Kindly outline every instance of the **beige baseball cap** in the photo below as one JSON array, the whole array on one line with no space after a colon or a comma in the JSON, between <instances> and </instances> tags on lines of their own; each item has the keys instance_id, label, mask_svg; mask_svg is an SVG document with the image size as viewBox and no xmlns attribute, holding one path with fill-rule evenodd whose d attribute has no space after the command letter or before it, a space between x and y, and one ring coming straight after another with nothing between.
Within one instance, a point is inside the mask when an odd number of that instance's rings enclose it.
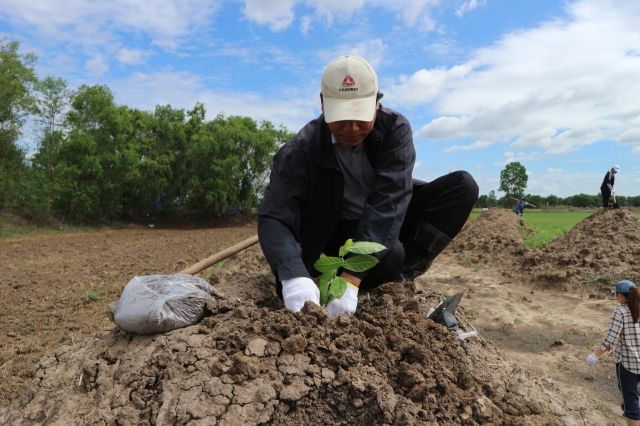
<instances>
[{"instance_id":1,"label":"beige baseball cap","mask_svg":"<svg viewBox=\"0 0 640 426\"><path fill-rule=\"evenodd\" d=\"M346 55L335 59L327 65L324 72L321 85L321 91L323 98L323 109L325 121L329 123L345 120L372 121L376 110L376 97L379 89L377 75L369 63L363 57Z\"/></svg>"}]
</instances>

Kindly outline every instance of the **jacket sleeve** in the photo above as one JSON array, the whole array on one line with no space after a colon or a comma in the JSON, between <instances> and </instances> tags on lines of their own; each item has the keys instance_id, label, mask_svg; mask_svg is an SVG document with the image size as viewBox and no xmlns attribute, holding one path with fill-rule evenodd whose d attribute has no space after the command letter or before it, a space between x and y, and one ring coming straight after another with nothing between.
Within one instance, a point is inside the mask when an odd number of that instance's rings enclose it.
<instances>
[{"instance_id":1,"label":"jacket sleeve","mask_svg":"<svg viewBox=\"0 0 640 426\"><path fill-rule=\"evenodd\" d=\"M607 333L601 345L601 347L609 349L615 347L619 340L619 338L624 326L623 315L620 309L616 309L612 315Z\"/></svg>"},{"instance_id":2,"label":"jacket sleeve","mask_svg":"<svg viewBox=\"0 0 640 426\"><path fill-rule=\"evenodd\" d=\"M415 149L413 143L411 126L406 118L400 115L391 128L384 136L384 140L377 155L376 174L373 187L367 200L356 234L356 240L378 242L389 248L398 237L412 195L412 173L415 160ZM378 254L383 256L385 252Z\"/></svg>"},{"instance_id":3,"label":"jacket sleeve","mask_svg":"<svg viewBox=\"0 0 640 426\"><path fill-rule=\"evenodd\" d=\"M307 198L307 186L308 176L306 168L306 160L303 152L291 142L281 148L275 156L272 165L269 184L265 192L264 198L258 213L258 230L259 240L264 254L273 271L277 274L280 280L310 276L302 260L300 242L301 210Z\"/></svg>"}]
</instances>

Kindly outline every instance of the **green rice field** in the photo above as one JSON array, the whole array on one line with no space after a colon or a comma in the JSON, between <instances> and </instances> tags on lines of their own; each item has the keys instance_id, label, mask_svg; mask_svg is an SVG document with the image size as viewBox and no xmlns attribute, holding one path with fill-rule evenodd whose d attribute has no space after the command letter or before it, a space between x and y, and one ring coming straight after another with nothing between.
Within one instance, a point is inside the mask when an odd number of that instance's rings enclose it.
<instances>
[{"instance_id":1,"label":"green rice field","mask_svg":"<svg viewBox=\"0 0 640 426\"><path fill-rule=\"evenodd\" d=\"M544 245L548 242L564 234L581 221L592 214L596 210L564 211L546 211L542 210L528 209L525 212L523 217L526 223L535 229L535 232L528 232L524 235L526 248L531 250ZM471 214L470 219L472 220L478 217L482 209L474 209ZM640 212L635 213L640 216Z\"/></svg>"}]
</instances>

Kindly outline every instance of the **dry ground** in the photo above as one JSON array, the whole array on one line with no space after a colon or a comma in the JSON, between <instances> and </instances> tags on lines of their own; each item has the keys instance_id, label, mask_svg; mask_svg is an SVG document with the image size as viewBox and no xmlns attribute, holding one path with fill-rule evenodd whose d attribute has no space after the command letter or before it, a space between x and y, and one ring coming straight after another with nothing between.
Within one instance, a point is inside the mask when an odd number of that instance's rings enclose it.
<instances>
[{"instance_id":1,"label":"dry ground","mask_svg":"<svg viewBox=\"0 0 640 426\"><path fill-rule=\"evenodd\" d=\"M255 225L247 224L204 229L177 230L140 228L19 237L0 240L0 262L3 266L0 281L0 337L0 407L5 406L23 394L39 360L62 345L73 344L113 328L106 315L106 305L117 298L127 281L135 275L174 272L255 233ZM509 258L486 258L492 247L472 247L483 252L478 261L469 262L459 254L465 249L450 250L439 258L428 273L418 278L416 284L417 288L448 294L465 291L462 307L463 314L480 332L489 345L533 375L530 383L545 383L575 408L567 424L619 424L618 396L611 359L606 359L595 367L587 367L584 360L589 350L598 343L604 332L614 304L613 300L592 297L586 292L545 289L519 278ZM228 292L247 297L251 293L224 280L219 285ZM85 295L86 290L93 290L103 298L97 302L89 301ZM232 262L241 266L241 259L237 256ZM500 239L498 247L506 244Z\"/></svg>"},{"instance_id":2,"label":"dry ground","mask_svg":"<svg viewBox=\"0 0 640 426\"><path fill-rule=\"evenodd\" d=\"M143 227L131 227L127 229L36 235L0 239L0 337L0 407L19 396L33 375L36 364L44 354L62 345L75 343L102 330L111 329L114 325L106 318L107 304L117 299L127 282L136 275L161 274L176 272L255 233L255 224L243 224L204 229L162 229ZM90 289L103 298L97 302L91 302L84 294Z\"/></svg>"}]
</instances>

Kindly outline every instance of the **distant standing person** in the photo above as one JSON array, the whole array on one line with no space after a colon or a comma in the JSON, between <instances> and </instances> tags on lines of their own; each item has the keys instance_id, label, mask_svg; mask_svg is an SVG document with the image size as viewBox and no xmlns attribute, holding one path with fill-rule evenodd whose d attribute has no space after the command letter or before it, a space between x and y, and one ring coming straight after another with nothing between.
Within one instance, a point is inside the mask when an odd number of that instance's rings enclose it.
<instances>
[{"instance_id":1,"label":"distant standing person","mask_svg":"<svg viewBox=\"0 0 640 426\"><path fill-rule=\"evenodd\" d=\"M517 199L512 197L516 202L514 209L515 212L518 216L522 216L525 208L528 206L534 207L536 206L522 199Z\"/></svg>"},{"instance_id":2,"label":"distant standing person","mask_svg":"<svg viewBox=\"0 0 640 426\"><path fill-rule=\"evenodd\" d=\"M619 172L620 168L618 165L614 165L605 175L602 183L600 188L602 197L603 205L604 208L608 208L610 196L615 193L614 191L615 175Z\"/></svg>"},{"instance_id":3,"label":"distant standing person","mask_svg":"<svg viewBox=\"0 0 640 426\"><path fill-rule=\"evenodd\" d=\"M588 355L587 364L594 365L604 353L613 349L618 385L623 397L622 409L628 425L640 426L640 393L637 388L640 381L640 325L639 321L640 315L640 291L631 280L623 280L616 283L615 292L619 305L612 314L608 331L601 345L595 352Z\"/></svg>"}]
</instances>

